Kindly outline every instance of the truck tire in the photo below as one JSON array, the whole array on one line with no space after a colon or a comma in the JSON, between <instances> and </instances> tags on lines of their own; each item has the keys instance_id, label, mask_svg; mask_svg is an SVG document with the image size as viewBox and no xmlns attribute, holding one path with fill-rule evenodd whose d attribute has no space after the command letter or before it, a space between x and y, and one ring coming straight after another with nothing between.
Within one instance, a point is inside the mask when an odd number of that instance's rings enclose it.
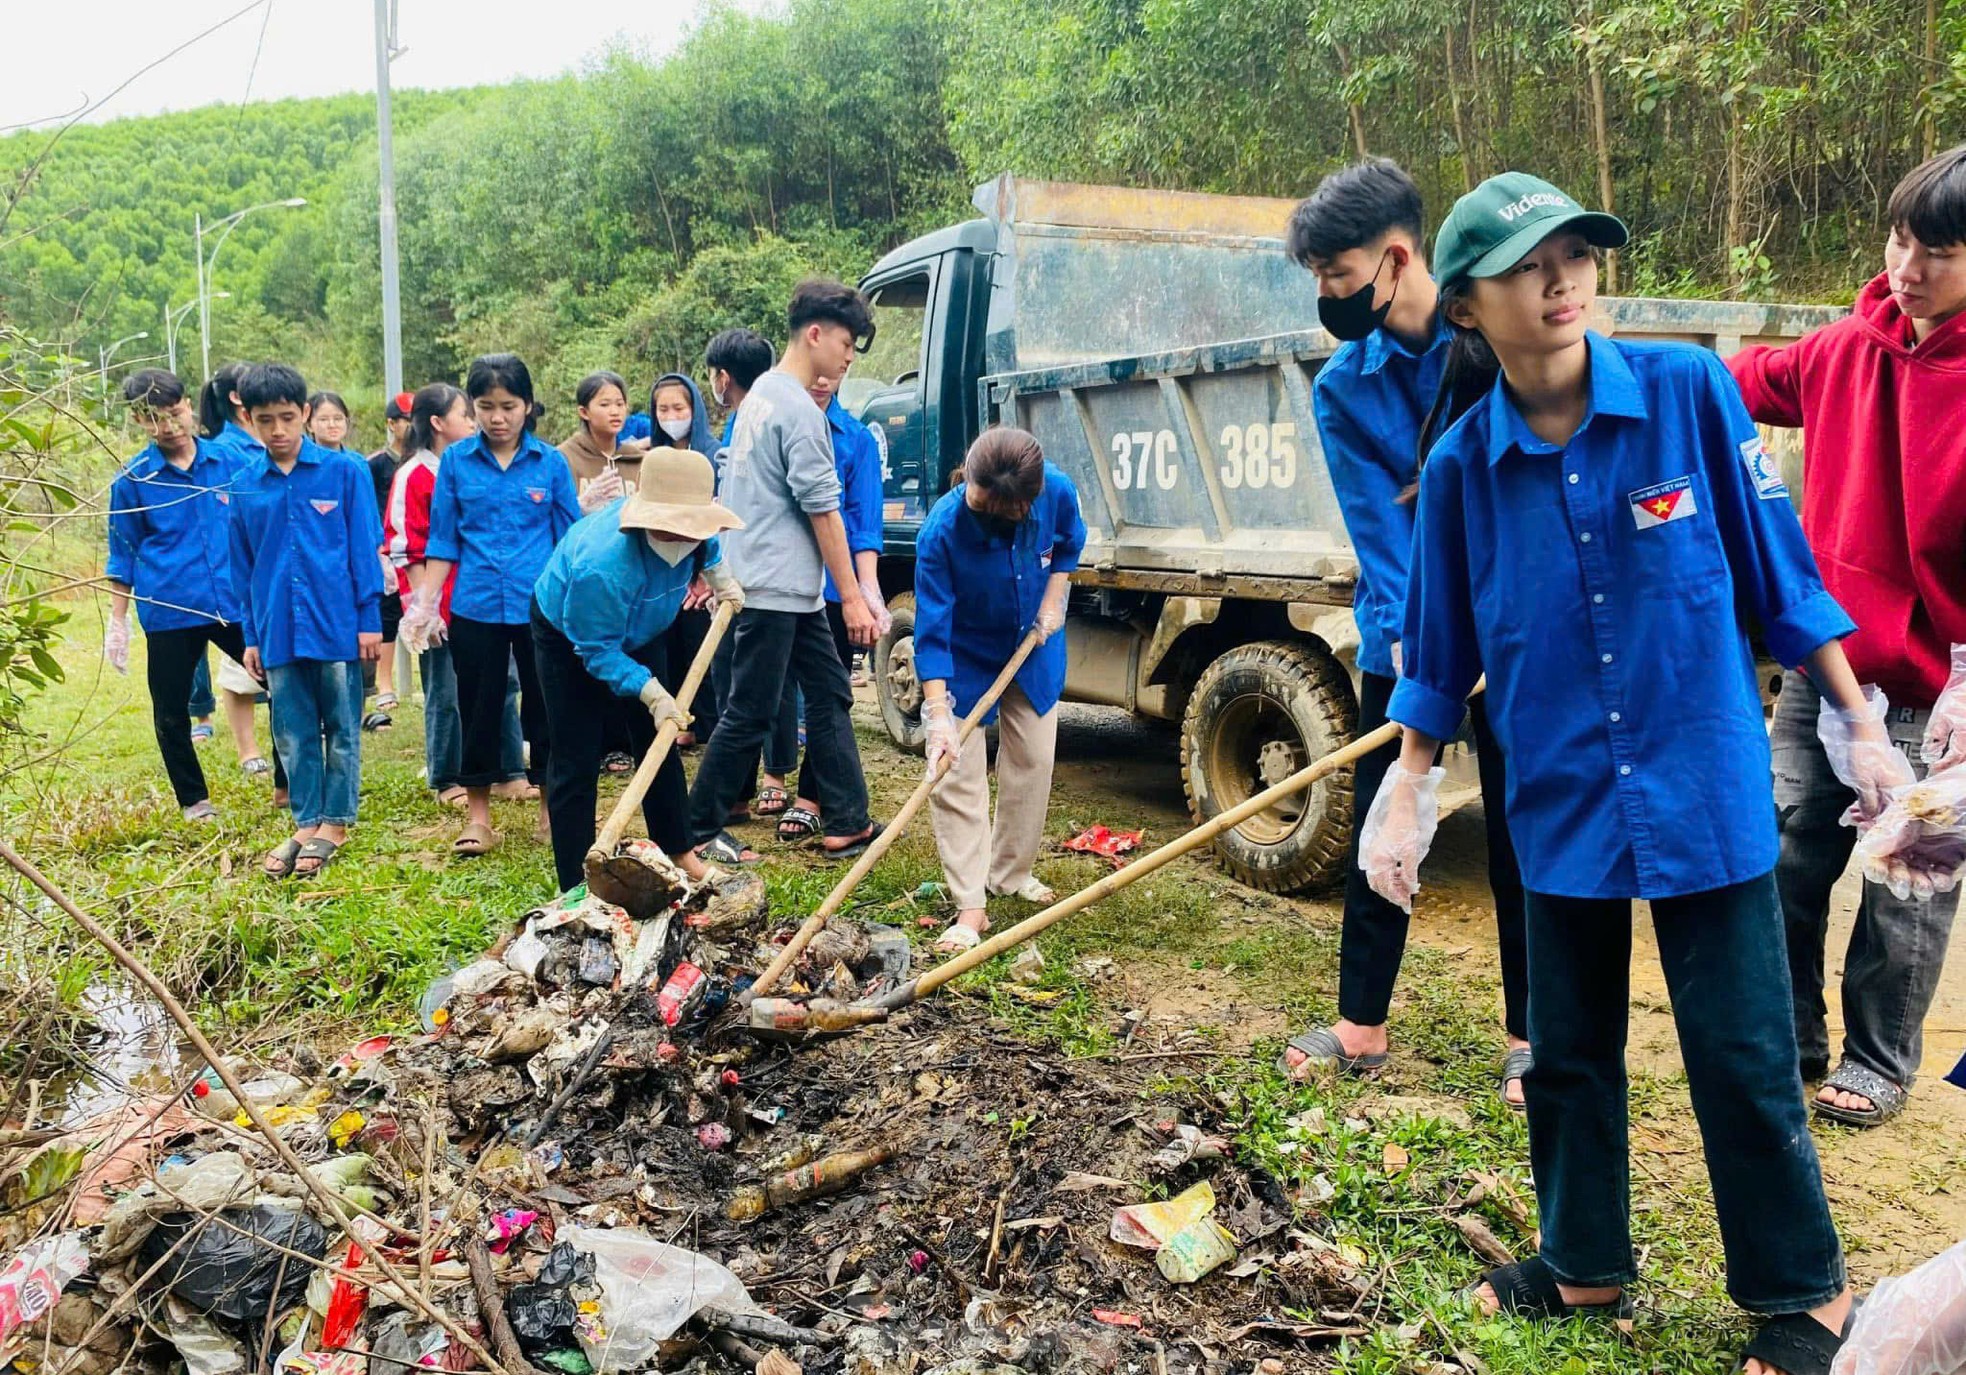
<instances>
[{"instance_id":1,"label":"truck tire","mask_svg":"<svg viewBox=\"0 0 1966 1375\"><path fill-rule=\"evenodd\" d=\"M914 668L913 634L916 602L912 593L903 593L887 604L893 626L875 644L872 657L873 673L884 726L894 743L918 755L925 752L925 734L920 720L921 690Z\"/></svg>"},{"instance_id":2,"label":"truck tire","mask_svg":"<svg viewBox=\"0 0 1966 1375\"><path fill-rule=\"evenodd\" d=\"M1356 706L1345 669L1321 645L1270 639L1241 645L1214 659L1198 678L1182 718L1181 749L1184 789L1192 817L1198 826L1351 741L1356 725ZM1340 880L1348 859L1352 813L1352 772L1348 768L1315 783L1310 794L1257 815L1217 840L1213 849L1221 866L1241 882L1270 892L1295 892Z\"/></svg>"}]
</instances>

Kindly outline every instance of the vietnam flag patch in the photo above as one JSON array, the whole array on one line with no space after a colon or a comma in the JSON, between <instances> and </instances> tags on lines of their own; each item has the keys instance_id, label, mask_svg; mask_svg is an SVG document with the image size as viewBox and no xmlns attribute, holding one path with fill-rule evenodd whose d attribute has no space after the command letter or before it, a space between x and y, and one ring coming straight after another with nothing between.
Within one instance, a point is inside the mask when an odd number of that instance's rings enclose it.
<instances>
[{"instance_id":1,"label":"vietnam flag patch","mask_svg":"<svg viewBox=\"0 0 1966 1375\"><path fill-rule=\"evenodd\" d=\"M325 515L332 513L339 505L338 500L318 499L312 499L309 504L320 514Z\"/></svg>"},{"instance_id":2,"label":"vietnam flag patch","mask_svg":"<svg viewBox=\"0 0 1966 1375\"><path fill-rule=\"evenodd\" d=\"M1684 476L1630 493L1629 500L1636 528L1643 530L1694 516L1698 510L1690 476Z\"/></svg>"}]
</instances>

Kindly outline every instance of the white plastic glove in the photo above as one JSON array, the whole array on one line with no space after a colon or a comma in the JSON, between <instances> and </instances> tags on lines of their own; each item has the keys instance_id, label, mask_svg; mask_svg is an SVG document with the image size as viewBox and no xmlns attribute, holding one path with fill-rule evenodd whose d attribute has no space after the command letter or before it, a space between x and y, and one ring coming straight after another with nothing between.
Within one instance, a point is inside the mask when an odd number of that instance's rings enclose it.
<instances>
[{"instance_id":1,"label":"white plastic glove","mask_svg":"<svg viewBox=\"0 0 1966 1375\"><path fill-rule=\"evenodd\" d=\"M117 673L127 676L129 652L131 638L127 616L111 615L105 630L103 654L105 659Z\"/></svg>"},{"instance_id":2,"label":"white plastic glove","mask_svg":"<svg viewBox=\"0 0 1966 1375\"><path fill-rule=\"evenodd\" d=\"M689 717L658 679L651 677L640 692L640 700L649 711L658 731L667 721L674 720L680 730L689 726Z\"/></svg>"},{"instance_id":3,"label":"white plastic glove","mask_svg":"<svg viewBox=\"0 0 1966 1375\"><path fill-rule=\"evenodd\" d=\"M1361 835L1359 865L1373 891L1410 914L1413 896L1419 891L1418 871L1431 846L1437 828L1439 813L1438 794L1445 768L1434 767L1423 773L1412 773L1396 760L1387 772L1365 818Z\"/></svg>"},{"instance_id":4,"label":"white plastic glove","mask_svg":"<svg viewBox=\"0 0 1966 1375\"><path fill-rule=\"evenodd\" d=\"M1966 1243L1960 1243L1900 1278L1882 1280L1856 1315L1847 1340L1835 1359L1831 1375L1949 1375L1966 1367Z\"/></svg>"},{"instance_id":5,"label":"white plastic glove","mask_svg":"<svg viewBox=\"0 0 1966 1375\"><path fill-rule=\"evenodd\" d=\"M1896 791L1884 812L1864 828L1855 846L1866 880L1886 887L1900 900L1924 900L1957 887L1966 864L1966 768L1935 774Z\"/></svg>"},{"instance_id":6,"label":"white plastic glove","mask_svg":"<svg viewBox=\"0 0 1966 1375\"><path fill-rule=\"evenodd\" d=\"M892 627L892 617L886 605L877 581L869 579L861 579L858 585L864 599L876 620L876 638L888 634Z\"/></svg>"},{"instance_id":7,"label":"white plastic glove","mask_svg":"<svg viewBox=\"0 0 1966 1375\"><path fill-rule=\"evenodd\" d=\"M1049 594L1041 603L1034 624L1038 644L1043 644L1063 627L1066 617L1065 605L1062 599L1055 601Z\"/></svg>"},{"instance_id":8,"label":"white plastic glove","mask_svg":"<svg viewBox=\"0 0 1966 1375\"><path fill-rule=\"evenodd\" d=\"M625 488L619 474L613 467L609 467L598 477L589 481L584 490L579 494L578 503L583 515L598 511L623 495Z\"/></svg>"},{"instance_id":9,"label":"white plastic glove","mask_svg":"<svg viewBox=\"0 0 1966 1375\"><path fill-rule=\"evenodd\" d=\"M931 777L938 774L945 759L952 768L960 756L958 726L948 697L925 701L922 710L922 718L926 733L926 771Z\"/></svg>"},{"instance_id":10,"label":"white plastic glove","mask_svg":"<svg viewBox=\"0 0 1966 1375\"><path fill-rule=\"evenodd\" d=\"M1861 712L1843 712L1824 699L1819 716L1818 733L1836 777L1857 793L1857 800L1842 818L1843 824L1865 829L1887 808L1897 790L1916 781L1909 759L1891 742L1886 725L1889 700L1872 684L1863 688L1867 707Z\"/></svg>"},{"instance_id":11,"label":"white plastic glove","mask_svg":"<svg viewBox=\"0 0 1966 1375\"><path fill-rule=\"evenodd\" d=\"M414 596L410 608L406 610L399 625L398 636L413 653L422 653L435 648L447 640L447 628L434 600L426 594L420 593Z\"/></svg>"},{"instance_id":12,"label":"white plastic glove","mask_svg":"<svg viewBox=\"0 0 1966 1375\"><path fill-rule=\"evenodd\" d=\"M1934 774L1966 762L1966 644L1954 644L1951 648L1949 680L1933 706L1921 748L1921 759Z\"/></svg>"},{"instance_id":13,"label":"white plastic glove","mask_svg":"<svg viewBox=\"0 0 1966 1375\"><path fill-rule=\"evenodd\" d=\"M719 563L704 569L701 575L715 595L717 605L731 605L734 614L742 611L745 605L745 591L723 563Z\"/></svg>"}]
</instances>

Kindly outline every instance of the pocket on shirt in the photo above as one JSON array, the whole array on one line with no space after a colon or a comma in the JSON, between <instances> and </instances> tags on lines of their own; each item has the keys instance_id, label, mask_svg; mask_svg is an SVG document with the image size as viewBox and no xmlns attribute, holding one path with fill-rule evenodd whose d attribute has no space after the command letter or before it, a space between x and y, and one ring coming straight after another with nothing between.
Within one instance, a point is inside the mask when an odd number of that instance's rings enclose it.
<instances>
[{"instance_id":1,"label":"pocket on shirt","mask_svg":"<svg viewBox=\"0 0 1966 1375\"><path fill-rule=\"evenodd\" d=\"M1732 582L1704 474L1692 473L1689 486L1674 494L1672 481L1650 484L1627 492L1616 515L1622 521L1621 536L1629 553L1624 563L1638 587L1699 602L1731 592ZM1665 500L1672 500L1669 520L1650 514Z\"/></svg>"}]
</instances>

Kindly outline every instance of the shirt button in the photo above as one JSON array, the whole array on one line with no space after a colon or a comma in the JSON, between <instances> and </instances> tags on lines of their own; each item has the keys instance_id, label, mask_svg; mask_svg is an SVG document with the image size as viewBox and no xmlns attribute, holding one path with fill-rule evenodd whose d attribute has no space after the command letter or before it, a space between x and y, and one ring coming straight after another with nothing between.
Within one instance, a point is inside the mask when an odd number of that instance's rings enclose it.
<instances>
[{"instance_id":1,"label":"shirt button","mask_svg":"<svg viewBox=\"0 0 1966 1375\"><path fill-rule=\"evenodd\" d=\"M1592 539L1592 534L1587 531L1580 535L1580 542L1588 544Z\"/></svg>"},{"instance_id":2,"label":"shirt button","mask_svg":"<svg viewBox=\"0 0 1966 1375\"><path fill-rule=\"evenodd\" d=\"M1604 600L1604 595L1600 593L1598 594L1594 594L1592 599L1594 604L1602 604Z\"/></svg>"},{"instance_id":3,"label":"shirt button","mask_svg":"<svg viewBox=\"0 0 1966 1375\"><path fill-rule=\"evenodd\" d=\"M1612 711L1609 715L1609 720L1613 723L1617 723L1621 721L1622 717L1620 712L1616 711Z\"/></svg>"},{"instance_id":4,"label":"shirt button","mask_svg":"<svg viewBox=\"0 0 1966 1375\"><path fill-rule=\"evenodd\" d=\"M1614 660L1613 654L1609 653L1604 653L1601 657L1601 662L1605 664L1611 664Z\"/></svg>"},{"instance_id":5,"label":"shirt button","mask_svg":"<svg viewBox=\"0 0 1966 1375\"><path fill-rule=\"evenodd\" d=\"M1568 474L1568 482L1573 485L1577 484L1580 480L1579 474L1575 473Z\"/></svg>"},{"instance_id":6,"label":"shirt button","mask_svg":"<svg viewBox=\"0 0 1966 1375\"><path fill-rule=\"evenodd\" d=\"M1632 772L1632 767L1629 765L1624 765L1620 767L1620 776L1629 776Z\"/></svg>"}]
</instances>

